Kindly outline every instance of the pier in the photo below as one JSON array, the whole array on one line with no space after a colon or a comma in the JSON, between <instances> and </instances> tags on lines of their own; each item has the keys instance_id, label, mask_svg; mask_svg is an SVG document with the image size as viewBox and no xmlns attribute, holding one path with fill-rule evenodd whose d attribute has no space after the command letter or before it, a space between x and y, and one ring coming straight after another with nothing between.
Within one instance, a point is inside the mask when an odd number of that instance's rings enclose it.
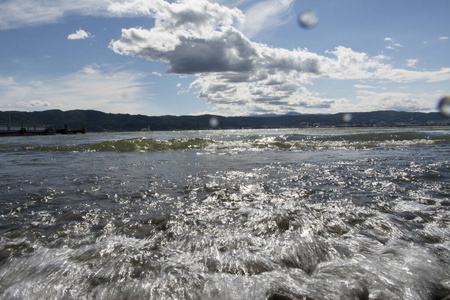
<instances>
[{"instance_id":1,"label":"pier","mask_svg":"<svg viewBox=\"0 0 450 300\"><path fill-rule=\"evenodd\" d=\"M56 129L40 124L25 124L27 125L19 124L12 124L8 123L6 124L0 124L0 136L23 136L44 135L67 134L85 134L86 131L84 126L81 128L69 128L66 124L63 129Z\"/></svg>"},{"instance_id":2,"label":"pier","mask_svg":"<svg viewBox=\"0 0 450 300\"><path fill-rule=\"evenodd\" d=\"M23 125L13 124L7 123L9 124L0 124L0 136L20 136L43 135L53 135L57 132L52 128L39 124L29 124Z\"/></svg>"},{"instance_id":3,"label":"pier","mask_svg":"<svg viewBox=\"0 0 450 300\"><path fill-rule=\"evenodd\" d=\"M85 126L81 127L83 128L74 129L68 128L69 127L65 124L63 129L58 129L57 128L56 133L61 134L79 134L77 133L85 134L86 130L85 131Z\"/></svg>"}]
</instances>

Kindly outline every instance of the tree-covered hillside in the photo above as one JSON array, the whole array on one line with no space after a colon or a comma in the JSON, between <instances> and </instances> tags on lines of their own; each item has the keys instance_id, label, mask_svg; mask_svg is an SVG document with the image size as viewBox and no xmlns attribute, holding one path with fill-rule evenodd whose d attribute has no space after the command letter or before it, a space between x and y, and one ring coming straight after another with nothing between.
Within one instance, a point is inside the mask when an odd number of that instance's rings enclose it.
<instances>
[{"instance_id":1,"label":"tree-covered hillside","mask_svg":"<svg viewBox=\"0 0 450 300\"><path fill-rule=\"evenodd\" d=\"M450 119L438 113L426 113L385 111L345 114L341 113L329 115L303 115L263 116L228 117L208 115L194 116L152 116L104 113L99 111L89 110L73 110L69 111L53 110L38 112L0 111L0 123L27 124L41 124L58 129L62 128L66 125L70 128L80 128L85 127L88 132L117 131L136 131L148 128L153 131L180 130L194 130L216 128L228 129L237 128L269 128L302 127L351 126L394 126L417 125L450 125ZM216 122L211 122L212 118Z\"/></svg>"}]
</instances>

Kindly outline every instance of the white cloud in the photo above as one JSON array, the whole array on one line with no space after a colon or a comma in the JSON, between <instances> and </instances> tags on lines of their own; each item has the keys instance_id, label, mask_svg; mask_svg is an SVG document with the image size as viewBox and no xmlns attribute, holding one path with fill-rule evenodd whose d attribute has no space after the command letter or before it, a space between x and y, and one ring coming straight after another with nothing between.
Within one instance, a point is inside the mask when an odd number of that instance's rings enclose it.
<instances>
[{"instance_id":1,"label":"white cloud","mask_svg":"<svg viewBox=\"0 0 450 300\"><path fill-rule=\"evenodd\" d=\"M397 69L386 63L387 57L382 55L371 57L365 53L341 46L327 52L327 56L320 55L304 49L287 50L253 42L234 26L243 18L240 11L202 0L195 0L196 6L192 6L194 0L172 3L157 1L145 1L134 0L110 6L110 10L118 14L148 14L156 19L154 28L149 29L137 28L123 29L121 39L110 42L110 48L118 54L139 57L153 61L161 61L168 65L167 73L195 75L199 78L191 83L190 90L198 92L198 97L205 98L217 108L224 109L231 113L249 113L270 110L274 112L308 110L317 110L336 109L336 105L344 106L349 100L328 98L321 95L308 93L304 86L312 84L313 80L360 80L367 79L403 83L415 81L436 82L450 79L450 68L427 72ZM385 40L393 50L403 46L386 36ZM409 103L406 108L413 109ZM265 1L261 3L269 6ZM411 66L415 61L410 61Z\"/></svg>"},{"instance_id":2,"label":"white cloud","mask_svg":"<svg viewBox=\"0 0 450 300\"><path fill-rule=\"evenodd\" d=\"M111 2L108 8L108 13L119 16L128 16L145 15L153 17L159 20L165 20L158 25L159 29L169 30L182 27L187 30L204 31L216 26L230 26L236 20L242 20L243 16L242 12L236 8L232 9L206 0L186 0L170 3L163 0L128 0L130 1Z\"/></svg>"},{"instance_id":3,"label":"white cloud","mask_svg":"<svg viewBox=\"0 0 450 300\"><path fill-rule=\"evenodd\" d=\"M356 98L359 100L357 104L352 104L352 111L367 111L386 110L409 111L435 111L436 105L436 100L442 95L430 93L423 94L395 92L384 92L382 93L370 91L358 91Z\"/></svg>"},{"instance_id":4,"label":"white cloud","mask_svg":"<svg viewBox=\"0 0 450 300\"><path fill-rule=\"evenodd\" d=\"M307 89L316 81L325 80L349 81L362 80L378 87L382 83L436 82L450 80L450 68L428 71L398 69L389 64L386 56L373 56L340 46L322 55L303 49L287 50L253 42L248 38L268 26L276 26L283 23L283 17L290 14L293 0L281 0L263 1L252 6L244 13L238 9L224 6L218 3L232 4L250 2L246 0L218 0L211 2L204 0L167 1L161 0L63 0L56 1L47 0L5 0L0 3L0 29L4 29L55 22L69 14L120 16L147 16L155 19L155 26L149 29L137 28L122 29L121 39L110 42L109 48L119 54L139 57L168 64L167 73L172 74L198 76L190 85L190 91L207 100L216 109L222 109L234 114L261 112L316 111L325 112L385 109L404 106L408 110L429 109L430 98L422 95L368 91L372 86L353 84L356 89L356 98L350 99L317 93ZM110 70L97 66L88 66L82 70L54 80L50 79L39 82L24 82L12 77L0 78L0 98L4 105L12 105L18 102L31 105L30 98L54 106L60 103L65 110L79 107L104 110L106 106L109 111L138 111L139 104L133 99L149 99L143 94L145 74L120 70ZM399 51L403 46L390 37L385 37L386 48ZM70 36L74 38L89 37L89 33L80 30ZM406 62L409 67L415 67L417 60L411 59ZM161 73L149 71L153 75L161 77ZM439 37L444 41L448 37Z\"/></svg>"},{"instance_id":5,"label":"white cloud","mask_svg":"<svg viewBox=\"0 0 450 300\"><path fill-rule=\"evenodd\" d=\"M353 86L358 89L370 89L374 88L374 86L368 85L354 84Z\"/></svg>"},{"instance_id":6,"label":"white cloud","mask_svg":"<svg viewBox=\"0 0 450 300\"><path fill-rule=\"evenodd\" d=\"M29 107L39 107L41 106L46 107L50 106L50 103L46 101L45 102L38 100L31 100L27 102L20 102L14 103L18 106Z\"/></svg>"},{"instance_id":7,"label":"white cloud","mask_svg":"<svg viewBox=\"0 0 450 300\"><path fill-rule=\"evenodd\" d=\"M14 78L10 76L8 77L0 77L0 86L4 86L13 85L14 83Z\"/></svg>"},{"instance_id":8,"label":"white cloud","mask_svg":"<svg viewBox=\"0 0 450 300\"><path fill-rule=\"evenodd\" d=\"M440 82L445 81L450 79L450 68L443 68L437 71L413 71L402 69L394 69L389 66L384 67L386 68L381 68L374 77L380 79L384 79L389 80L393 82L402 83L418 81L424 81L429 83L434 82Z\"/></svg>"},{"instance_id":9,"label":"white cloud","mask_svg":"<svg viewBox=\"0 0 450 300\"><path fill-rule=\"evenodd\" d=\"M441 40L447 40L450 38L446 36L443 36L438 38Z\"/></svg>"},{"instance_id":10,"label":"white cloud","mask_svg":"<svg viewBox=\"0 0 450 300\"><path fill-rule=\"evenodd\" d=\"M407 66L410 67L415 68L418 61L418 59L408 59L407 62Z\"/></svg>"},{"instance_id":11,"label":"white cloud","mask_svg":"<svg viewBox=\"0 0 450 300\"><path fill-rule=\"evenodd\" d=\"M84 39L89 38L93 36L89 33L81 29L80 29L76 31L76 32L69 35L68 36L67 38L71 40L72 40Z\"/></svg>"},{"instance_id":12,"label":"white cloud","mask_svg":"<svg viewBox=\"0 0 450 300\"><path fill-rule=\"evenodd\" d=\"M38 1L32 0L4 0L0 2L0 30L23 27L27 26L54 23L67 15L76 13L84 15L103 15L107 14L107 7L110 1L108 0L79 0L75 1L71 0L60 0L56 1L52 0L42 0Z\"/></svg>"},{"instance_id":13,"label":"white cloud","mask_svg":"<svg viewBox=\"0 0 450 300\"><path fill-rule=\"evenodd\" d=\"M92 65L88 65L81 70L56 78L43 79L42 81L21 81L17 79L7 78L0 78L0 106L8 107L11 109L23 107L27 107L35 109L43 109L58 108L66 110L73 109L88 109L105 110L111 112L121 113L125 111L139 113L139 108L143 105L143 101L147 102L151 98L145 88L149 84L144 82L146 75L135 71L131 72L118 69L114 69Z\"/></svg>"},{"instance_id":14,"label":"white cloud","mask_svg":"<svg viewBox=\"0 0 450 300\"><path fill-rule=\"evenodd\" d=\"M398 52L400 47L401 48L404 46L399 43L395 42L391 37L387 37L383 40L389 43L390 44L384 47L387 49L394 50Z\"/></svg>"},{"instance_id":15,"label":"white cloud","mask_svg":"<svg viewBox=\"0 0 450 300\"><path fill-rule=\"evenodd\" d=\"M392 82L403 83L416 81L435 82L445 81L450 79L450 68L443 68L437 71L414 71L410 70L393 68L390 64L385 63L386 57L384 56L369 57L366 53L358 52L346 47L336 47L336 49L329 53L333 54L336 58L326 58L321 61L319 70L322 78L328 78L344 80L349 79L372 79L387 80Z\"/></svg>"},{"instance_id":16,"label":"white cloud","mask_svg":"<svg viewBox=\"0 0 450 300\"><path fill-rule=\"evenodd\" d=\"M272 28L279 25L283 24L289 20L286 16L288 15L293 5L294 0L268 0L266 1L259 2L251 7L245 11L245 19L238 27L245 35L250 37L255 35L264 29L268 28Z\"/></svg>"}]
</instances>

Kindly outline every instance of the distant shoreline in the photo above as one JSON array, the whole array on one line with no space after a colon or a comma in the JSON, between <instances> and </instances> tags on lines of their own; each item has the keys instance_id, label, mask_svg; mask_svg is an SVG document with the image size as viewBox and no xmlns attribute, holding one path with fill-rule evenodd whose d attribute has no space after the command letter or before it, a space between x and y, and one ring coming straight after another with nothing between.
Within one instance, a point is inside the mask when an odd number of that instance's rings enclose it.
<instances>
[{"instance_id":1,"label":"distant shoreline","mask_svg":"<svg viewBox=\"0 0 450 300\"><path fill-rule=\"evenodd\" d=\"M450 125L450 119L437 112L428 113L414 112L383 111L329 114L298 114L230 117L215 115L183 116L152 116L106 113L93 110L73 110L69 111L53 110L36 112L12 111L0 111L0 124L5 124L9 122L24 124L42 124L49 127L58 128L86 128L86 132L104 132L153 131L194 130L219 129L253 129L276 128L306 128L329 127L379 127L394 126L398 127L415 126L445 126Z\"/></svg>"}]
</instances>

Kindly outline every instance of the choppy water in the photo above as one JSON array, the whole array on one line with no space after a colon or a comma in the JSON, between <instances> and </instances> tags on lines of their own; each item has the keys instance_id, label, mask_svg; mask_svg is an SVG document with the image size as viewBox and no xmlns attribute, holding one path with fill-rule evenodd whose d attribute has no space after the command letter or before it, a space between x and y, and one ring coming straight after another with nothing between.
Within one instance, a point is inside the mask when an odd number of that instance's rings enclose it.
<instances>
[{"instance_id":1,"label":"choppy water","mask_svg":"<svg viewBox=\"0 0 450 300\"><path fill-rule=\"evenodd\" d=\"M425 128L256 130L87 134L74 136L8 137L0 140L0 299L442 299L450 295L450 130L446 128Z\"/></svg>"}]
</instances>

